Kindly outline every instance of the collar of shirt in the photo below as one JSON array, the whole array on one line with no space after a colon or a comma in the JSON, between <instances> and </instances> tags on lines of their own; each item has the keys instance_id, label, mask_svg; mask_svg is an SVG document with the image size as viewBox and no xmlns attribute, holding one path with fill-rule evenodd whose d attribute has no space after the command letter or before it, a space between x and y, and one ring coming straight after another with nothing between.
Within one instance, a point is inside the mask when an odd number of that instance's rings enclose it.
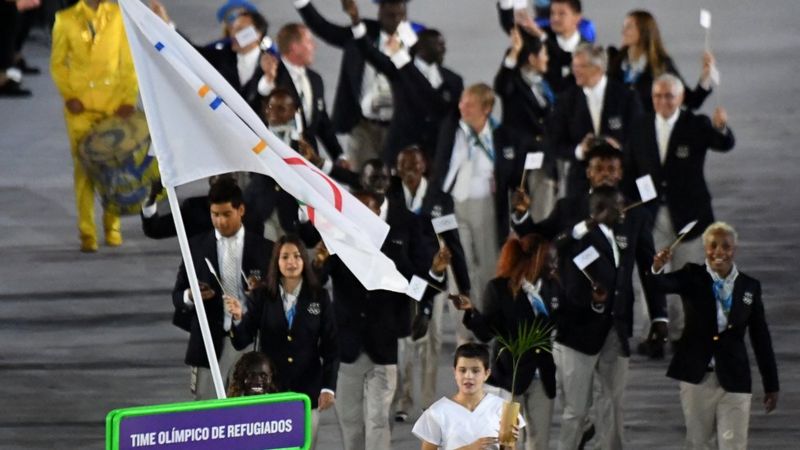
<instances>
[{"instance_id":1,"label":"collar of shirt","mask_svg":"<svg viewBox=\"0 0 800 450\"><path fill-rule=\"evenodd\" d=\"M565 38L560 35L556 35L556 40L560 48L566 52L572 53L580 42L581 38L580 33L576 29L571 37Z\"/></svg>"},{"instance_id":2,"label":"collar of shirt","mask_svg":"<svg viewBox=\"0 0 800 450\"><path fill-rule=\"evenodd\" d=\"M440 71L438 65L434 63L429 64L420 58L416 57L413 60L414 64L417 68L425 77L429 82L435 89L439 87L442 83L442 79Z\"/></svg>"},{"instance_id":3,"label":"collar of shirt","mask_svg":"<svg viewBox=\"0 0 800 450\"><path fill-rule=\"evenodd\" d=\"M280 58L289 73L292 79L294 80L306 75L306 67L300 66L295 65L288 61L284 58Z\"/></svg>"},{"instance_id":4,"label":"collar of shirt","mask_svg":"<svg viewBox=\"0 0 800 450\"><path fill-rule=\"evenodd\" d=\"M219 231L215 229L215 234L216 240L224 242L232 240L239 245L243 244L244 238L245 233L244 226L240 226L239 230L233 235L228 237L222 236Z\"/></svg>"},{"instance_id":5,"label":"collar of shirt","mask_svg":"<svg viewBox=\"0 0 800 450\"><path fill-rule=\"evenodd\" d=\"M380 212L379 217L385 222L387 221L388 213L389 201L388 197L384 197L384 200L380 207Z\"/></svg>"},{"instance_id":6,"label":"collar of shirt","mask_svg":"<svg viewBox=\"0 0 800 450\"><path fill-rule=\"evenodd\" d=\"M625 71L631 70L638 73L643 73L647 65L647 58L646 54L642 53L637 60L631 62L627 57L623 60L621 66L624 72Z\"/></svg>"},{"instance_id":7,"label":"collar of shirt","mask_svg":"<svg viewBox=\"0 0 800 450\"><path fill-rule=\"evenodd\" d=\"M296 303L303 284L302 279L296 287L292 292L286 292L282 284L279 284L279 289L284 309L284 311L287 311L293 307Z\"/></svg>"},{"instance_id":8,"label":"collar of shirt","mask_svg":"<svg viewBox=\"0 0 800 450\"><path fill-rule=\"evenodd\" d=\"M534 284L526 280L523 280L521 286L522 290L528 295L540 297L539 293L542 285L542 281L540 277Z\"/></svg>"},{"instance_id":9,"label":"collar of shirt","mask_svg":"<svg viewBox=\"0 0 800 450\"><path fill-rule=\"evenodd\" d=\"M607 84L607 76L604 74L594 87L582 87L583 91L586 96L594 101L602 101Z\"/></svg>"},{"instance_id":10,"label":"collar of shirt","mask_svg":"<svg viewBox=\"0 0 800 450\"><path fill-rule=\"evenodd\" d=\"M425 177L422 177L420 183L418 187L415 195L412 195L410 190L409 190L404 183L402 186L404 194L404 198L408 209L416 214L421 208L423 199L424 199L427 189L428 183Z\"/></svg>"},{"instance_id":11,"label":"collar of shirt","mask_svg":"<svg viewBox=\"0 0 800 450\"><path fill-rule=\"evenodd\" d=\"M247 83L252 77L259 63L261 52L260 48L257 46L245 54L238 53L236 54L237 62L237 71L241 85Z\"/></svg>"},{"instance_id":12,"label":"collar of shirt","mask_svg":"<svg viewBox=\"0 0 800 450\"><path fill-rule=\"evenodd\" d=\"M521 76L528 86L534 86L541 82L543 78L540 74L533 70L526 69L522 69L520 72Z\"/></svg>"},{"instance_id":13,"label":"collar of shirt","mask_svg":"<svg viewBox=\"0 0 800 450\"><path fill-rule=\"evenodd\" d=\"M706 260L705 263L707 272L708 272L714 282L722 281L723 285L724 293L726 297L731 294L733 290L733 286L737 277L739 273L737 268L735 264L733 264L730 272L727 277L723 278L710 267L708 260Z\"/></svg>"},{"instance_id":14,"label":"collar of shirt","mask_svg":"<svg viewBox=\"0 0 800 450\"><path fill-rule=\"evenodd\" d=\"M388 55L386 45L390 37L390 35L383 30L381 30L379 35L378 42L378 49L383 53Z\"/></svg>"},{"instance_id":15,"label":"collar of shirt","mask_svg":"<svg viewBox=\"0 0 800 450\"><path fill-rule=\"evenodd\" d=\"M466 135L469 142L473 142L471 138L477 136L485 146L486 142L491 143L492 139L492 131L491 122L488 118L480 132L476 133L467 123L462 120L459 121L459 125L462 130Z\"/></svg>"},{"instance_id":16,"label":"collar of shirt","mask_svg":"<svg viewBox=\"0 0 800 450\"><path fill-rule=\"evenodd\" d=\"M657 128L662 127L666 127L666 131L667 130L671 132L680 114L680 108L676 108L675 112L668 118L664 119L660 114L655 113L656 119L656 124Z\"/></svg>"}]
</instances>

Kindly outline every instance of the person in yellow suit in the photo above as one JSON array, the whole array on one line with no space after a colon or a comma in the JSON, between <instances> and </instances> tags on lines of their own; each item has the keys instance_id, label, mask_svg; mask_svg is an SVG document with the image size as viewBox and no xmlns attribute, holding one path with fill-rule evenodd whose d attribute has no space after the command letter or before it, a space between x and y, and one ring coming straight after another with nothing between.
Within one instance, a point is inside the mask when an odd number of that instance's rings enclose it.
<instances>
[{"instance_id":1,"label":"person in yellow suit","mask_svg":"<svg viewBox=\"0 0 800 450\"><path fill-rule=\"evenodd\" d=\"M74 169L74 187L82 252L95 252L98 247L94 216L94 186L78 157L78 145L87 132L99 121L113 114L124 118L132 115L137 97L138 87L131 55L123 25L122 15L118 5L102 0L81 0L74 5L57 13L53 31L53 40L51 58L51 72L55 83L65 101L65 116ZM119 246L122 242L119 216L106 211L103 217L106 245Z\"/></svg>"}]
</instances>

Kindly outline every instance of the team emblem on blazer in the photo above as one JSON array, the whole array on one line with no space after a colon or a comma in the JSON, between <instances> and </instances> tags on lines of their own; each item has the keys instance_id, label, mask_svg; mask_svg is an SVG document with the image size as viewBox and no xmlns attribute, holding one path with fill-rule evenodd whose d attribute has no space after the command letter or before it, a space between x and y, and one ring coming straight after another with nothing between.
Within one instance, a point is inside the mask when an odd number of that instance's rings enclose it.
<instances>
[{"instance_id":1,"label":"team emblem on blazer","mask_svg":"<svg viewBox=\"0 0 800 450\"><path fill-rule=\"evenodd\" d=\"M689 148L689 146L685 145L681 145L677 147L676 152L676 156L679 158L683 159L688 158L690 153Z\"/></svg>"},{"instance_id":2,"label":"team emblem on blazer","mask_svg":"<svg viewBox=\"0 0 800 450\"><path fill-rule=\"evenodd\" d=\"M307 309L308 313L312 315L319 315L321 311L321 308L320 303L316 302L311 302L313 303L310 303Z\"/></svg>"},{"instance_id":3,"label":"team emblem on blazer","mask_svg":"<svg viewBox=\"0 0 800 450\"><path fill-rule=\"evenodd\" d=\"M323 111L324 109L324 101L322 98L318 98L317 101L317 107L318 111Z\"/></svg>"},{"instance_id":4,"label":"team emblem on blazer","mask_svg":"<svg viewBox=\"0 0 800 450\"><path fill-rule=\"evenodd\" d=\"M623 250L627 248L628 244L627 236L620 235L616 235L618 236L615 236L616 244L618 245L619 249Z\"/></svg>"},{"instance_id":5,"label":"team emblem on blazer","mask_svg":"<svg viewBox=\"0 0 800 450\"><path fill-rule=\"evenodd\" d=\"M608 119L608 123L609 129L614 130L618 130L622 128L622 121L620 117L619 116L615 116Z\"/></svg>"},{"instance_id":6,"label":"team emblem on blazer","mask_svg":"<svg viewBox=\"0 0 800 450\"><path fill-rule=\"evenodd\" d=\"M561 74L562 78L565 77L569 76L571 72L571 68L568 66L562 66L561 69Z\"/></svg>"},{"instance_id":7,"label":"team emblem on blazer","mask_svg":"<svg viewBox=\"0 0 800 450\"><path fill-rule=\"evenodd\" d=\"M401 239L392 239L391 242L394 244L403 246L403 240Z\"/></svg>"},{"instance_id":8,"label":"team emblem on blazer","mask_svg":"<svg viewBox=\"0 0 800 450\"><path fill-rule=\"evenodd\" d=\"M743 303L747 305L751 305L753 301L753 295L752 293L748 291L749 292L745 292L743 298Z\"/></svg>"},{"instance_id":9,"label":"team emblem on blazer","mask_svg":"<svg viewBox=\"0 0 800 450\"><path fill-rule=\"evenodd\" d=\"M513 147L507 147L503 148L503 155L505 159L510 160L514 159L514 151Z\"/></svg>"},{"instance_id":10,"label":"team emblem on blazer","mask_svg":"<svg viewBox=\"0 0 800 450\"><path fill-rule=\"evenodd\" d=\"M446 90L442 92L442 97L445 102L450 102L452 99L452 95L449 90Z\"/></svg>"},{"instance_id":11,"label":"team emblem on blazer","mask_svg":"<svg viewBox=\"0 0 800 450\"><path fill-rule=\"evenodd\" d=\"M441 217L442 215L442 206L438 204L434 205L431 212L431 216L435 218L437 217Z\"/></svg>"},{"instance_id":12,"label":"team emblem on blazer","mask_svg":"<svg viewBox=\"0 0 800 450\"><path fill-rule=\"evenodd\" d=\"M552 311L553 310L557 309L559 306L559 301L558 297L552 297L550 303Z\"/></svg>"}]
</instances>

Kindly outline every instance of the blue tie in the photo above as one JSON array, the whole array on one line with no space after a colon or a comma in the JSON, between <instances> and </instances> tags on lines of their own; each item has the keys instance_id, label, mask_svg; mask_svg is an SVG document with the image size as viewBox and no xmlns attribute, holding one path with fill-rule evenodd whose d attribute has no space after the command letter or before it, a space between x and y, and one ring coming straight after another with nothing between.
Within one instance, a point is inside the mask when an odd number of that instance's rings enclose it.
<instances>
[{"instance_id":1,"label":"blue tie","mask_svg":"<svg viewBox=\"0 0 800 450\"><path fill-rule=\"evenodd\" d=\"M288 328L292 327L293 320L295 316L296 312L296 302L290 309L286 311L286 317L288 324Z\"/></svg>"},{"instance_id":2,"label":"blue tie","mask_svg":"<svg viewBox=\"0 0 800 450\"><path fill-rule=\"evenodd\" d=\"M536 316L543 315L546 317L549 317L549 314L546 308L542 299L539 295L534 295L528 294L529 301L530 301L533 308Z\"/></svg>"},{"instance_id":3,"label":"blue tie","mask_svg":"<svg viewBox=\"0 0 800 450\"><path fill-rule=\"evenodd\" d=\"M555 96L549 84L546 80L542 79L541 82L541 87L542 93L545 97L550 105L554 104L555 100Z\"/></svg>"},{"instance_id":4,"label":"blue tie","mask_svg":"<svg viewBox=\"0 0 800 450\"><path fill-rule=\"evenodd\" d=\"M732 293L727 296L728 297L723 297L724 280L718 280L713 282L713 291L716 299L721 305L726 316L728 316L732 305Z\"/></svg>"}]
</instances>

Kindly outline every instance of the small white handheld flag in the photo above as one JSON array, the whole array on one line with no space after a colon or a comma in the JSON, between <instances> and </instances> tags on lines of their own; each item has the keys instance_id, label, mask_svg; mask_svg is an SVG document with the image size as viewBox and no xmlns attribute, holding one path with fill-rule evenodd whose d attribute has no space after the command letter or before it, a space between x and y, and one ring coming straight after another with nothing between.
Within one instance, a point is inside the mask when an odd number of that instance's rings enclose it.
<instances>
[{"instance_id":1,"label":"small white handheld flag","mask_svg":"<svg viewBox=\"0 0 800 450\"><path fill-rule=\"evenodd\" d=\"M406 48L410 48L414 46L418 39L417 35L408 21L402 21L397 28L398 36Z\"/></svg>"},{"instance_id":2,"label":"small white handheld flag","mask_svg":"<svg viewBox=\"0 0 800 450\"><path fill-rule=\"evenodd\" d=\"M452 230L457 229L458 225L457 220L455 214L449 214L444 216L438 217L431 220L432 225L436 234L440 234Z\"/></svg>"},{"instance_id":3,"label":"small white handheld flag","mask_svg":"<svg viewBox=\"0 0 800 450\"><path fill-rule=\"evenodd\" d=\"M524 167L525 170L534 170L539 169L543 166L544 152L532 152L526 154L526 157Z\"/></svg>"},{"instance_id":4,"label":"small white handheld flag","mask_svg":"<svg viewBox=\"0 0 800 450\"><path fill-rule=\"evenodd\" d=\"M638 178L636 180L637 187L641 198L641 202L647 202L657 197L656 190L651 176L649 174Z\"/></svg>"},{"instance_id":5,"label":"small white handheld flag","mask_svg":"<svg viewBox=\"0 0 800 450\"><path fill-rule=\"evenodd\" d=\"M580 270L583 270L593 262L599 258L599 252L592 246L590 246L582 252L580 254L573 258L573 261Z\"/></svg>"},{"instance_id":6,"label":"small white handheld flag","mask_svg":"<svg viewBox=\"0 0 800 450\"><path fill-rule=\"evenodd\" d=\"M709 29L711 28L711 12L705 9L701 9L700 12L700 24L702 28Z\"/></svg>"},{"instance_id":7,"label":"small white handheld flag","mask_svg":"<svg viewBox=\"0 0 800 450\"><path fill-rule=\"evenodd\" d=\"M426 280L416 275L413 275L408 285L408 287L405 293L410 297L417 301L421 301L424 294L428 285Z\"/></svg>"},{"instance_id":8,"label":"small white handheld flag","mask_svg":"<svg viewBox=\"0 0 800 450\"><path fill-rule=\"evenodd\" d=\"M234 38L240 47L246 47L254 42L258 41L258 34L252 25L241 30L234 35Z\"/></svg>"},{"instance_id":9,"label":"small white handheld flag","mask_svg":"<svg viewBox=\"0 0 800 450\"><path fill-rule=\"evenodd\" d=\"M683 227L678 233L678 235L684 235L690 232L698 222L699 221L695 220L691 222L690 222Z\"/></svg>"}]
</instances>

